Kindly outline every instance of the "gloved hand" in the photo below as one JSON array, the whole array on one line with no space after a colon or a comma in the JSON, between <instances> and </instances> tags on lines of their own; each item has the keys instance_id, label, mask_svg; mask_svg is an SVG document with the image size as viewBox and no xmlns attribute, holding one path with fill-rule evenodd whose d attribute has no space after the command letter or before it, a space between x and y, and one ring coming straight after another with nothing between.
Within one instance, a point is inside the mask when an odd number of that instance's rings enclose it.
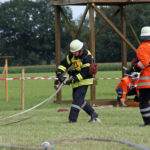
<instances>
[{"instance_id":1,"label":"gloved hand","mask_svg":"<svg viewBox=\"0 0 150 150\"><path fill-rule=\"evenodd\" d=\"M59 87L59 81L57 80L55 80L54 84L54 88L56 91Z\"/></svg>"},{"instance_id":2,"label":"gloved hand","mask_svg":"<svg viewBox=\"0 0 150 150\"><path fill-rule=\"evenodd\" d=\"M69 76L71 76L75 75L76 71L74 70L69 70L68 72Z\"/></svg>"},{"instance_id":3,"label":"gloved hand","mask_svg":"<svg viewBox=\"0 0 150 150\"><path fill-rule=\"evenodd\" d=\"M66 85L70 85L73 81L73 79L70 79L66 81L65 84Z\"/></svg>"},{"instance_id":4,"label":"gloved hand","mask_svg":"<svg viewBox=\"0 0 150 150\"><path fill-rule=\"evenodd\" d=\"M67 77L61 76L63 75L59 75L58 78L58 79L62 84L66 78Z\"/></svg>"},{"instance_id":5,"label":"gloved hand","mask_svg":"<svg viewBox=\"0 0 150 150\"><path fill-rule=\"evenodd\" d=\"M130 74L134 72L141 72L141 70L143 70L138 67L137 66L136 64L135 66L131 68L128 70L127 69L127 74Z\"/></svg>"},{"instance_id":6,"label":"gloved hand","mask_svg":"<svg viewBox=\"0 0 150 150\"><path fill-rule=\"evenodd\" d=\"M55 83L54 88L56 91L59 87L59 85L57 84L56 85Z\"/></svg>"},{"instance_id":7,"label":"gloved hand","mask_svg":"<svg viewBox=\"0 0 150 150\"><path fill-rule=\"evenodd\" d=\"M138 60L137 56L135 59L134 57L131 61L131 67L133 67L137 64Z\"/></svg>"},{"instance_id":8,"label":"gloved hand","mask_svg":"<svg viewBox=\"0 0 150 150\"><path fill-rule=\"evenodd\" d=\"M128 75L132 73L133 72L133 68L128 68L130 69L126 70L126 72Z\"/></svg>"}]
</instances>

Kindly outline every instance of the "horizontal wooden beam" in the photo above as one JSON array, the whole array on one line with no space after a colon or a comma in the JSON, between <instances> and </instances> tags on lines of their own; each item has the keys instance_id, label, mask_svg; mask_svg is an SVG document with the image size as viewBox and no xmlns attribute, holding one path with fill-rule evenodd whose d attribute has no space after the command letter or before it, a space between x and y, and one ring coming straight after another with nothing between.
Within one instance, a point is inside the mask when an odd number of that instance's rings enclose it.
<instances>
[{"instance_id":1,"label":"horizontal wooden beam","mask_svg":"<svg viewBox=\"0 0 150 150\"><path fill-rule=\"evenodd\" d=\"M88 2L88 0L50 0L51 5L86 5Z\"/></svg>"},{"instance_id":2,"label":"horizontal wooden beam","mask_svg":"<svg viewBox=\"0 0 150 150\"><path fill-rule=\"evenodd\" d=\"M144 3L150 3L150 0L50 0L52 6L53 5L87 5L89 3L93 3L105 5L116 5L125 4L125 5L129 4Z\"/></svg>"},{"instance_id":3,"label":"horizontal wooden beam","mask_svg":"<svg viewBox=\"0 0 150 150\"><path fill-rule=\"evenodd\" d=\"M112 103L110 104L115 103L118 101L115 99L97 99L95 100L91 101L95 103L94 104L101 102L99 103L103 104L107 104ZM60 102L54 101L54 103L62 103L66 104L71 103L74 101L72 100L63 100ZM85 100L89 103L90 103L90 100Z\"/></svg>"},{"instance_id":4,"label":"horizontal wooden beam","mask_svg":"<svg viewBox=\"0 0 150 150\"><path fill-rule=\"evenodd\" d=\"M94 101L87 100L88 104L89 103L92 107L94 103L96 105L98 106L100 106L107 105L105 106L111 105L115 107L119 105L117 105L117 100L115 99L97 99ZM134 101L130 99L129 102L127 99L126 105L129 107L138 107L139 105L139 103ZM54 102L54 103L61 104L70 104L74 101L70 100L64 100L59 102L55 101Z\"/></svg>"},{"instance_id":5,"label":"horizontal wooden beam","mask_svg":"<svg viewBox=\"0 0 150 150\"><path fill-rule=\"evenodd\" d=\"M119 4L124 3L141 3L150 2L150 0L89 0L89 2L94 3L109 3L107 4L113 3L111 4L116 3L121 3Z\"/></svg>"}]
</instances>

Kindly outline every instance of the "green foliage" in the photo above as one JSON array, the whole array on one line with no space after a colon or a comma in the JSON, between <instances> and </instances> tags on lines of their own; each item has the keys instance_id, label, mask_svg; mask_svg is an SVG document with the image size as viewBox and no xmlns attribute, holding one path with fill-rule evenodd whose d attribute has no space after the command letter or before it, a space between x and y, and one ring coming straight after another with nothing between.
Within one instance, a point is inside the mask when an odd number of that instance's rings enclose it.
<instances>
[{"instance_id":1,"label":"green foliage","mask_svg":"<svg viewBox=\"0 0 150 150\"><path fill-rule=\"evenodd\" d=\"M10 65L25 65L46 64L55 63L55 33L54 18L55 20L54 14L55 12L54 7L51 6L49 0L40 0L36 1L24 0L12 0L12 1L4 3L0 5L0 30L1 34L0 43L0 56L13 56L16 58L10 61ZM62 50L70 41L70 37L66 28L64 25L64 21L61 20L62 44ZM67 14L67 18L71 19L72 13L68 7L63 8Z\"/></svg>"},{"instance_id":2,"label":"green foliage","mask_svg":"<svg viewBox=\"0 0 150 150\"><path fill-rule=\"evenodd\" d=\"M36 65L55 64L55 8L51 6L49 0L38 0L34 1L26 0L12 0L9 2L5 2L0 5L0 34L1 32L0 41L0 56L8 55L11 56L15 56L15 59L9 60L10 65ZM122 60L121 53L121 39L113 29L108 25L96 39L96 61L101 63L106 62L119 62ZM129 21L133 27L138 38L140 34L141 27L146 26L150 24L150 17L148 13L150 9L150 5L142 4L126 5L126 15ZM62 59L69 49L69 43L71 42L72 38L66 25L64 20L61 15L60 24L61 22L61 53ZM89 45L89 20L87 17L84 22L80 33L78 38ZM70 8L66 6L61 6L69 22L72 26L73 30L77 29L80 20L72 20L72 13ZM117 6L100 6L101 11L109 18L114 14L119 7ZM96 33L105 23L104 19L97 13L96 14L95 21ZM128 24L127 25L127 38L137 49L138 45L132 34ZM120 13L118 13L112 21L115 26L120 30L121 28ZM133 51L127 45L127 60L130 61L135 56L135 52ZM0 65L4 65L4 61Z\"/></svg>"}]
</instances>

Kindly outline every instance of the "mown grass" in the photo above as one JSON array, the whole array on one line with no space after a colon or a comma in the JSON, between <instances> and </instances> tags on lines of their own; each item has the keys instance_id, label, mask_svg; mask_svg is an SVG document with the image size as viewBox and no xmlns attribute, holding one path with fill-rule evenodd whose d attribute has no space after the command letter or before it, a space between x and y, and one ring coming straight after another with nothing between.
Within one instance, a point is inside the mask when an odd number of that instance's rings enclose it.
<instances>
[{"instance_id":1,"label":"mown grass","mask_svg":"<svg viewBox=\"0 0 150 150\"><path fill-rule=\"evenodd\" d=\"M140 128L138 125L143 123L140 113L138 108L103 108L99 107L95 108L102 122L101 124L97 123L88 123L89 117L85 112L81 111L77 123L73 124L64 123L69 120L68 119L69 112L56 112L60 108L70 108L70 104L54 104L55 98L54 98L48 103L43 105L39 108L25 114L8 120L0 121L0 143L4 143L8 144L28 146L41 146L42 141L46 141L62 139L82 138L91 137L95 138L114 139L128 141L142 145L146 147L150 147L149 131L149 127ZM39 103L48 97L55 92L53 85L54 81L50 80L25 80L25 110ZM5 103L5 86L4 82L1 83L0 88L0 118L6 117L13 114L17 113L21 111L21 81L19 80L8 81L9 87L9 101ZM136 148L129 147L126 145L115 143L100 142L92 141L85 141L83 142L69 142L58 144L53 144L55 150L122 150L133 150ZM119 80L98 80L97 88L96 94L98 98L116 98L115 88ZM121 71L104 72L100 71L97 76L99 78L121 77ZM67 86L64 86L62 91L63 99L71 99L71 87ZM25 74L26 77L45 76L53 76L55 73L46 73L38 74L32 73L34 74ZM12 124L9 123L22 119L28 117L32 117L25 121L20 122ZM12 74L8 77L19 77L21 74ZM85 99L89 99L89 90Z\"/></svg>"},{"instance_id":2,"label":"mown grass","mask_svg":"<svg viewBox=\"0 0 150 150\"><path fill-rule=\"evenodd\" d=\"M47 141L65 139L88 138L86 137L109 139L116 139L124 141L128 141L142 145L146 147L150 147L149 131L149 127L141 128L137 126L142 123L142 120L138 108L95 108L100 117L102 121L102 124L96 123L88 123L89 117L81 110L77 123L71 124L65 123L68 119L68 112L57 112L57 108L69 108L69 105L60 105L50 106L47 108L38 109L18 117L5 121L1 121L0 131L1 143L8 143L13 145L34 146L40 147L43 141ZM136 148L129 147L126 145L115 143L100 142L92 141L84 141L79 142L67 142L59 144L53 144L55 150L61 150L104 150L133 150ZM21 122L7 125L3 125L29 116L33 117L23 122ZM1 116L5 116L13 113L17 113L19 111L10 111L12 112L4 111L6 112L1 112Z\"/></svg>"}]
</instances>

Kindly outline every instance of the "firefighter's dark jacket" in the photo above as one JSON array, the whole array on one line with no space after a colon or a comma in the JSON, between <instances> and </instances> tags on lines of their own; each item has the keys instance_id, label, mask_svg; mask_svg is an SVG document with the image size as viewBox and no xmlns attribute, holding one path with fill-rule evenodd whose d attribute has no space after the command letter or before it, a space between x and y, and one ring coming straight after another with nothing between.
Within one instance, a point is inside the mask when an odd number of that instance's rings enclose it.
<instances>
[{"instance_id":1,"label":"firefighter's dark jacket","mask_svg":"<svg viewBox=\"0 0 150 150\"><path fill-rule=\"evenodd\" d=\"M59 75L64 73L68 68L72 66L75 70L76 73L75 74L73 77L73 82L72 84L73 88L78 87L84 85L89 85L93 84L93 76L88 73L89 72L89 68L92 63L93 63L93 59L91 54L89 50L83 50L83 54L82 55L77 57L73 55L74 54L70 52L65 58L66 59L63 59L58 67L56 73L58 77Z\"/></svg>"}]
</instances>

